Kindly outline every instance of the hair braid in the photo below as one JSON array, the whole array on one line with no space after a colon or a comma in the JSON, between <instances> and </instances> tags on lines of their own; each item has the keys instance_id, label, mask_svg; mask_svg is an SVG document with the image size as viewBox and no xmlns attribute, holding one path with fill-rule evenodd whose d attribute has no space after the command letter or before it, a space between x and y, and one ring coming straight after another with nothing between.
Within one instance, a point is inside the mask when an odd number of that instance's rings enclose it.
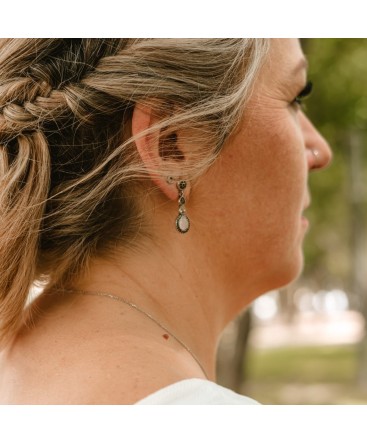
<instances>
[{"instance_id":1,"label":"hair braid","mask_svg":"<svg viewBox=\"0 0 367 444\"><path fill-rule=\"evenodd\" d=\"M74 148L68 143L62 147L67 139L82 139L86 136L85 124L93 124L95 114L116 113L116 106L105 106L106 98L104 93L97 92L103 99L98 110L92 110L93 93L88 86L77 85L80 79L94 68L94 64L105 54L111 54L117 47L109 42L101 43L90 39L81 43L72 39L64 41L41 42L42 49L33 64L22 70L22 75L10 76L17 66L12 58L0 62L0 95L0 277L0 339L5 342L16 332L21 322L30 287L34 281L49 266L41 253L42 247L46 252L51 241L47 241L47 232L57 218L47 213L47 209L56 211L58 200L48 201L52 190L57 190L57 185L65 180L65 175L60 173L63 168L77 159L87 157L81 150L82 142ZM64 255L59 262L59 272L64 275L70 268L70 262L82 263L85 252L83 241L61 249ZM18 49L17 54L11 53L20 64L22 57L18 42L10 42L11 49ZM91 153L89 164L84 158L81 166L82 170L93 165L97 155ZM60 221L53 224L66 228L68 224ZM77 168L73 177L77 177L81 170ZM23 61L28 59L23 52ZM82 230L86 231L84 222Z\"/></svg>"}]
</instances>

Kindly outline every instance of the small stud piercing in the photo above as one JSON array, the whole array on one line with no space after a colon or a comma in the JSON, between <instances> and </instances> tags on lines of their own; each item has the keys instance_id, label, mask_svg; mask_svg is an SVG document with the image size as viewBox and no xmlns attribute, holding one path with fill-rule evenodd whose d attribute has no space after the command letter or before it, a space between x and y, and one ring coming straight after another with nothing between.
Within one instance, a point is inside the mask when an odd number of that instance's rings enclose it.
<instances>
[{"instance_id":1,"label":"small stud piercing","mask_svg":"<svg viewBox=\"0 0 367 444\"><path fill-rule=\"evenodd\" d=\"M173 176L167 176L166 181L169 185L170 184L174 183L175 179Z\"/></svg>"},{"instance_id":2,"label":"small stud piercing","mask_svg":"<svg viewBox=\"0 0 367 444\"><path fill-rule=\"evenodd\" d=\"M311 148L310 150L315 160L315 163L314 167L318 167L319 166L320 158L320 153L318 149Z\"/></svg>"}]
</instances>

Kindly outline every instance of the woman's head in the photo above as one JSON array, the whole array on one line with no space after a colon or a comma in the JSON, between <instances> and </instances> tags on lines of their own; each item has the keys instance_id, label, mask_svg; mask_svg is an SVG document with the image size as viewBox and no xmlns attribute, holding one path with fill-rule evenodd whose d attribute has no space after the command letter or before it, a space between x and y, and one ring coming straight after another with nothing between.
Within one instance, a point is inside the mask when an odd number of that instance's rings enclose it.
<instances>
[{"instance_id":1,"label":"woman's head","mask_svg":"<svg viewBox=\"0 0 367 444\"><path fill-rule=\"evenodd\" d=\"M223 144L239 122L258 71L266 55L268 42L260 39L7 39L0 43L0 250L1 262L0 301L2 332L14 332L18 325L31 283L44 276L53 284L66 282L83 271L91 257L110 253L118 246L124 248L141 234L150 235L144 209L143 195L151 188L147 173L163 176L179 174L188 179L199 177L215 159ZM139 138L132 131L134 112L140 108L154 116L154 123L145 133L145 137L158 137L161 164L147 163L133 142ZM192 149L187 160L179 147L184 143Z\"/></svg>"}]
</instances>

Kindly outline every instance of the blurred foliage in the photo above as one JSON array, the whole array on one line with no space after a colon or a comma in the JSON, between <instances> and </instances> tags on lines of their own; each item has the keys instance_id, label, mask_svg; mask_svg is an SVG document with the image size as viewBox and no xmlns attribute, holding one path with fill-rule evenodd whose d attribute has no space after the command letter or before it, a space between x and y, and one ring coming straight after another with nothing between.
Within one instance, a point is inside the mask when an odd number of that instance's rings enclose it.
<instances>
[{"instance_id":1,"label":"blurred foliage","mask_svg":"<svg viewBox=\"0 0 367 444\"><path fill-rule=\"evenodd\" d=\"M249 356L247 372L250 380L254 382L267 382L290 383L294 382L311 383L319 383L323 382L332 383L354 383L357 366L357 353L356 346L353 345L349 346L317 346L285 347L279 348L249 351ZM256 359L251 359L251 354L256 355Z\"/></svg>"},{"instance_id":2,"label":"blurred foliage","mask_svg":"<svg viewBox=\"0 0 367 444\"><path fill-rule=\"evenodd\" d=\"M311 174L310 183L313 204L306 214L312 223L305 244L305 277L312 277L325 287L338 285L345 288L348 284L351 271L351 251L350 238L351 234L350 213L351 192L350 177L350 137L355 134L365 147L367 140L366 132L367 112L367 39L302 39L302 45L309 63L309 78L313 83L313 93L306 103L306 113L332 147L334 156L331 166L325 171ZM366 165L366 149L364 149L362 170L367 184ZM366 204L363 209L366 213Z\"/></svg>"},{"instance_id":3,"label":"blurred foliage","mask_svg":"<svg viewBox=\"0 0 367 444\"><path fill-rule=\"evenodd\" d=\"M252 397L262 404L312 404L367 404L367 395L358 388L355 383L355 378L358 365L358 349L356 345L338 345L286 347L259 350L250 348L246 365L246 382L243 386L241 392L245 395Z\"/></svg>"},{"instance_id":4,"label":"blurred foliage","mask_svg":"<svg viewBox=\"0 0 367 444\"><path fill-rule=\"evenodd\" d=\"M246 382L241 391L245 395L252 397L263 404L367 404L367 395L359 390L355 383L355 379L358 363L358 354L356 345L285 347L261 350L249 348L246 370Z\"/></svg>"},{"instance_id":5,"label":"blurred foliage","mask_svg":"<svg viewBox=\"0 0 367 444\"><path fill-rule=\"evenodd\" d=\"M336 128L341 129L360 128L365 130L367 118L367 39L307 39L302 41L304 51L309 61L309 78L313 81L315 87L313 97L309 104L309 114L316 118L327 136L333 138Z\"/></svg>"}]
</instances>

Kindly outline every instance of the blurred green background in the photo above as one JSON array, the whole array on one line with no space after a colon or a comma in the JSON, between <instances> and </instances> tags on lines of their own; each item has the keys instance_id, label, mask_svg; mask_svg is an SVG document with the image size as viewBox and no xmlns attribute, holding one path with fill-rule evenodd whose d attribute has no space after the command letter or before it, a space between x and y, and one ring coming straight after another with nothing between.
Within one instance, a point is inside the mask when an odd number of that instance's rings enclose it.
<instances>
[{"instance_id":1,"label":"blurred green background","mask_svg":"<svg viewBox=\"0 0 367 444\"><path fill-rule=\"evenodd\" d=\"M332 165L321 173L311 173L310 178L312 204L306 214L312 224L305 242L305 266L303 276L288 288L261 298L227 329L220 344L218 360L218 382L266 404L367 404L367 345L364 322L367 318L367 222L367 39L301 39L302 46L309 62L309 78L313 83L313 92L305 103L305 112L331 145L334 155Z\"/></svg>"}]
</instances>

